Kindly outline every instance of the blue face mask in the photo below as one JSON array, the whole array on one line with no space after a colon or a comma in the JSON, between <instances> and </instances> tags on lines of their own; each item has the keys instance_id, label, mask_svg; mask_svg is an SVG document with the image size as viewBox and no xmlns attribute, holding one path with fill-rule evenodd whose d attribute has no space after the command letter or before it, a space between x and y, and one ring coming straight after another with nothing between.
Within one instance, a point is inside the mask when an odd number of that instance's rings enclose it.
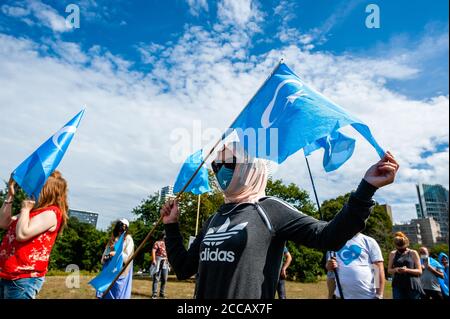
<instances>
[{"instance_id":1,"label":"blue face mask","mask_svg":"<svg viewBox=\"0 0 450 319\"><path fill-rule=\"evenodd\" d=\"M216 175L217 179L222 190L226 190L231 182L234 172L234 170L223 166L218 172Z\"/></svg>"}]
</instances>

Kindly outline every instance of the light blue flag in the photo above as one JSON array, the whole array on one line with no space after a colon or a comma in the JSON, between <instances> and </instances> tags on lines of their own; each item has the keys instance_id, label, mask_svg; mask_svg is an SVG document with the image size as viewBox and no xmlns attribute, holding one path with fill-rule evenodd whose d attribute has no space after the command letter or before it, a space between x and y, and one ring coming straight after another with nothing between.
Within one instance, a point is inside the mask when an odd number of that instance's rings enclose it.
<instances>
[{"instance_id":1,"label":"light blue flag","mask_svg":"<svg viewBox=\"0 0 450 319\"><path fill-rule=\"evenodd\" d=\"M183 165L176 179L174 187L174 193L180 192L195 172L203 160L203 150L201 150L189 156ZM207 168L203 165L199 172L196 175L185 191L198 195L212 191L209 183L208 172Z\"/></svg>"},{"instance_id":2,"label":"light blue flag","mask_svg":"<svg viewBox=\"0 0 450 319\"><path fill-rule=\"evenodd\" d=\"M448 277L447 279L447 283L445 280L445 268L440 262L435 259L431 257L428 257L428 261L429 265L430 265L437 270L444 273L444 278L442 278L438 277L437 279L439 283L441 290L441 292L447 296L449 295L448 284ZM424 261L421 257L421 265L425 264L424 263Z\"/></svg>"},{"instance_id":3,"label":"light blue flag","mask_svg":"<svg viewBox=\"0 0 450 319\"><path fill-rule=\"evenodd\" d=\"M326 172L330 172L336 170L342 166L353 154L355 146L355 140L349 137L338 131L334 131L329 135L318 140L304 147L304 152L305 156L309 156L313 152L321 148L324 148L323 166Z\"/></svg>"},{"instance_id":4,"label":"light blue flag","mask_svg":"<svg viewBox=\"0 0 450 319\"><path fill-rule=\"evenodd\" d=\"M440 284L442 293L446 296L449 296L449 270L448 265L447 267L443 267L444 278L443 279L439 278L440 280ZM444 253L441 252L438 257L438 260L441 265L443 265L443 263L442 261L444 257L448 260L448 256Z\"/></svg>"},{"instance_id":5,"label":"light blue flag","mask_svg":"<svg viewBox=\"0 0 450 319\"><path fill-rule=\"evenodd\" d=\"M225 137L235 130L247 153L253 157L264 158L280 163L284 162L288 157L304 147L330 135L339 128L350 125L360 133L375 149L380 157L384 156L385 152L378 144L372 135L369 128L360 120L339 106L308 86L292 71L282 62L238 117L224 136Z\"/></svg>"},{"instance_id":6,"label":"light blue flag","mask_svg":"<svg viewBox=\"0 0 450 319\"><path fill-rule=\"evenodd\" d=\"M102 270L99 275L93 279L88 283L95 288L97 292L101 294L105 292L118 274L122 269L124 262L123 257L123 253L124 237L125 233L123 233L115 244L114 247L115 255L108 261L104 265Z\"/></svg>"},{"instance_id":7,"label":"light blue flag","mask_svg":"<svg viewBox=\"0 0 450 319\"><path fill-rule=\"evenodd\" d=\"M51 173L57 168L63 157L75 133L84 114L85 110L83 110L51 137L15 169L12 175L13 178L17 183L30 197L33 195L36 201L39 197L40 192Z\"/></svg>"}]
</instances>

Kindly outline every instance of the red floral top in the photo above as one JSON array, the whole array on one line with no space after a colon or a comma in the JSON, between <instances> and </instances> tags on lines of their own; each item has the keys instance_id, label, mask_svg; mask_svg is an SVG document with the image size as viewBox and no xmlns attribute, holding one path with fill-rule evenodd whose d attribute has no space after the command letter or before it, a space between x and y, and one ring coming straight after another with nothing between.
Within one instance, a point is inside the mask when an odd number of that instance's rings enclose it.
<instances>
[{"instance_id":1,"label":"red floral top","mask_svg":"<svg viewBox=\"0 0 450 319\"><path fill-rule=\"evenodd\" d=\"M166 248L165 246L165 242L163 241L156 241L154 244L153 249L157 250L156 251L155 254L158 258L159 257L167 258Z\"/></svg>"},{"instance_id":2,"label":"red floral top","mask_svg":"<svg viewBox=\"0 0 450 319\"><path fill-rule=\"evenodd\" d=\"M16 240L16 231L17 219L13 220L0 245L0 278L8 280L14 280L23 278L38 277L44 277L48 270L48 266L50 254L61 226L62 214L59 208L55 206L48 207L36 210L30 212L30 219L37 215L46 211L53 211L57 219L57 228L53 231L47 231L25 242L20 242Z\"/></svg>"}]
</instances>

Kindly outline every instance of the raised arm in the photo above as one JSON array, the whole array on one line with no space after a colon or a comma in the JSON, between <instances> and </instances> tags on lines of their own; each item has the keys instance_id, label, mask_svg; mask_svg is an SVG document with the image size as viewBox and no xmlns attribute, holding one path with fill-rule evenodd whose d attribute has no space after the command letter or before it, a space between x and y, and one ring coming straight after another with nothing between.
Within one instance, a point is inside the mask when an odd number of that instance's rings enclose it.
<instances>
[{"instance_id":1,"label":"raised arm","mask_svg":"<svg viewBox=\"0 0 450 319\"><path fill-rule=\"evenodd\" d=\"M0 229L7 229L11 223L12 221L12 205L14 200L15 192L15 182L11 177L8 183L8 192L5 200L2 205L0 209Z\"/></svg>"},{"instance_id":2,"label":"raised arm","mask_svg":"<svg viewBox=\"0 0 450 319\"><path fill-rule=\"evenodd\" d=\"M47 211L43 212L36 216L30 219L30 211L34 208L35 202L31 200L23 200L21 211L17 221L16 230L16 240L22 242L27 241L41 234L48 230L56 230L57 224L57 220L55 212L51 211Z\"/></svg>"},{"instance_id":3,"label":"raised arm","mask_svg":"<svg viewBox=\"0 0 450 319\"><path fill-rule=\"evenodd\" d=\"M335 251L340 249L346 242L359 232L364 229L366 221L370 214L372 206L375 204L372 198L377 189L386 185L391 184L394 180L399 166L393 157L390 153L386 153L383 159L369 169L355 192L352 193L348 202L336 216L329 222L319 221L312 217L299 212L294 208L282 203L278 200L265 200L260 203L270 214L275 227L276 232L279 237L286 240L291 240L299 244L318 249Z\"/></svg>"},{"instance_id":4,"label":"raised arm","mask_svg":"<svg viewBox=\"0 0 450 319\"><path fill-rule=\"evenodd\" d=\"M165 204L161 211L161 216L163 216L163 222L165 226L166 239L165 240L167 253L169 261L179 280L187 279L196 274L198 270L199 262L199 256L200 244L204 236L204 230L198 235L187 251L183 244L183 239L179 229L178 219L180 213L178 207L178 203L175 201L171 201Z\"/></svg>"}]
</instances>

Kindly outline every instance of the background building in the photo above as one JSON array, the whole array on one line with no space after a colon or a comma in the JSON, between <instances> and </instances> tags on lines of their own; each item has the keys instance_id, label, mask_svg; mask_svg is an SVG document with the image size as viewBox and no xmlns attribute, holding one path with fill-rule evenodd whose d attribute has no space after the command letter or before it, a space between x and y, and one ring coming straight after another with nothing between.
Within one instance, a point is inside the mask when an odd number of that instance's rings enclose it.
<instances>
[{"instance_id":1,"label":"background building","mask_svg":"<svg viewBox=\"0 0 450 319\"><path fill-rule=\"evenodd\" d=\"M165 203L168 200L175 197L173 191L173 186L171 186L169 185L162 188L160 192L160 200Z\"/></svg>"},{"instance_id":2,"label":"background building","mask_svg":"<svg viewBox=\"0 0 450 319\"><path fill-rule=\"evenodd\" d=\"M98 217L98 213L91 212L87 211L75 210L70 209L68 213L69 217L73 217L77 218L80 222L90 224L96 228L97 226Z\"/></svg>"},{"instance_id":3,"label":"background building","mask_svg":"<svg viewBox=\"0 0 450 319\"><path fill-rule=\"evenodd\" d=\"M401 232L405 234L409 239L411 244L422 244L422 239L420 231L420 224L411 222L410 223L394 225L393 228L393 232Z\"/></svg>"},{"instance_id":4,"label":"background building","mask_svg":"<svg viewBox=\"0 0 450 319\"><path fill-rule=\"evenodd\" d=\"M404 233L409 239L411 244L420 244L426 246L431 247L435 245L441 241L441 235L440 226L433 217L427 217L429 218L412 219L410 223L398 225L393 225L393 231L396 232L400 231Z\"/></svg>"},{"instance_id":5,"label":"background building","mask_svg":"<svg viewBox=\"0 0 450 319\"><path fill-rule=\"evenodd\" d=\"M419 202L416 206L417 215L419 219L424 218L433 217L439 224L442 238L440 240L448 243L448 237L449 228L448 230L449 208L449 192L441 185L418 184L416 186Z\"/></svg>"}]
</instances>

